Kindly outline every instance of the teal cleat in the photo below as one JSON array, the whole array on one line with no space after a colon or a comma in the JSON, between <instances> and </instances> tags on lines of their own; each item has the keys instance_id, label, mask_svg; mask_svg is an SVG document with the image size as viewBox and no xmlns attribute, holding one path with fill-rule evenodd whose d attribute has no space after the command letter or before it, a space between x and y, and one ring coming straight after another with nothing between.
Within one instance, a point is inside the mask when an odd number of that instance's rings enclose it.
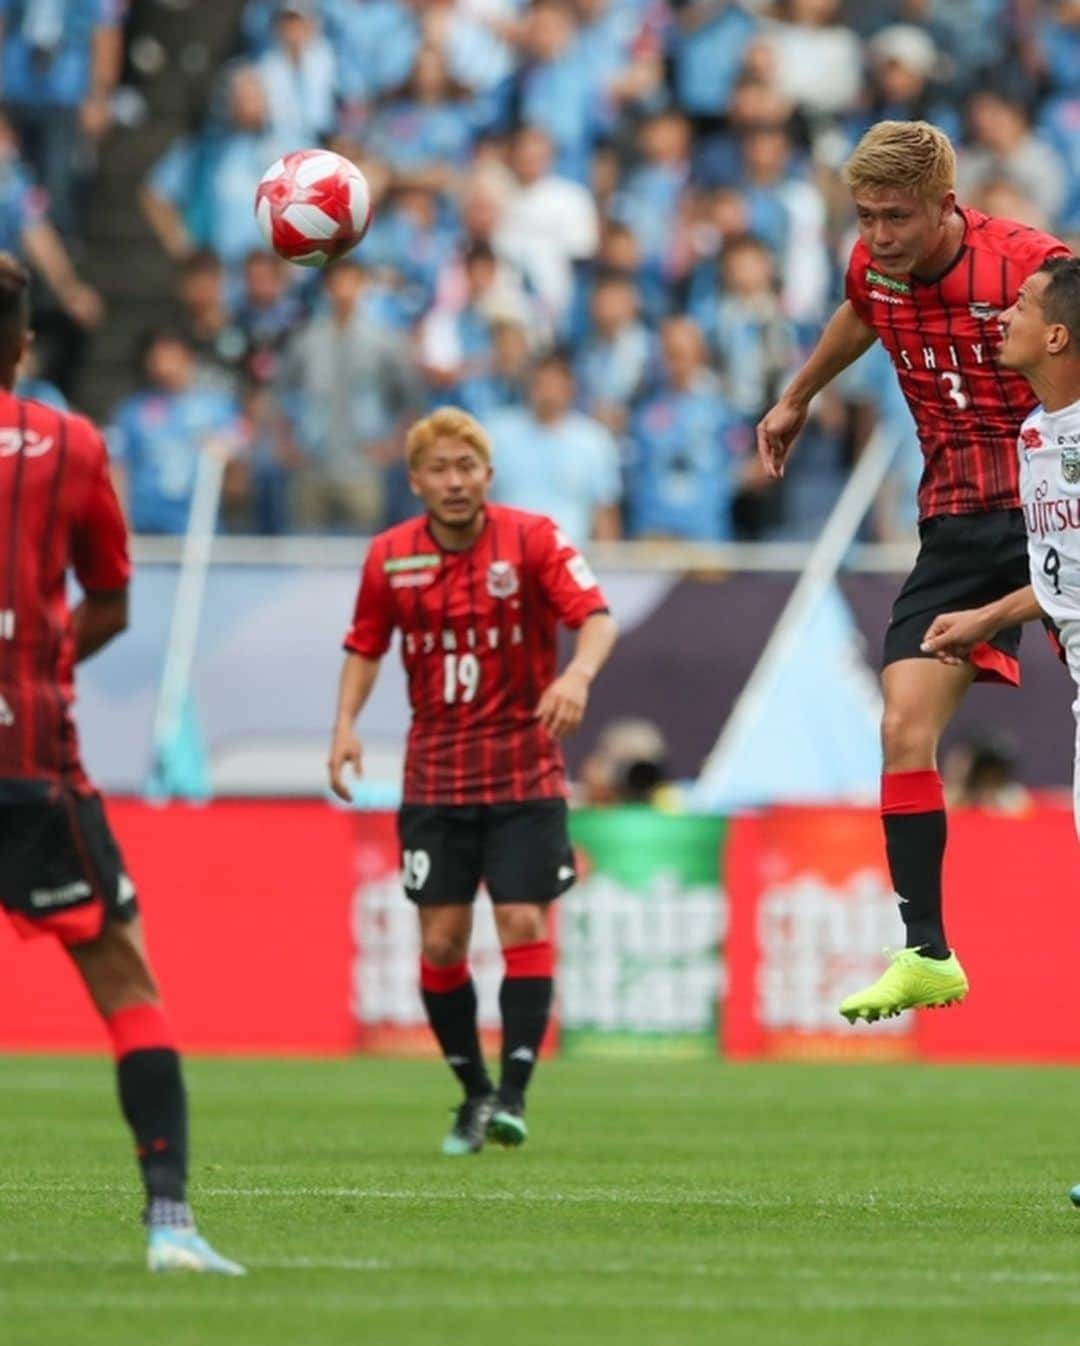
<instances>
[{"instance_id":1,"label":"teal cleat","mask_svg":"<svg viewBox=\"0 0 1080 1346\"><path fill-rule=\"evenodd\" d=\"M453 1126L442 1142L441 1151L444 1156L459 1157L479 1152L483 1147L495 1104L495 1096L491 1094L465 1100L455 1109Z\"/></svg>"},{"instance_id":2,"label":"teal cleat","mask_svg":"<svg viewBox=\"0 0 1080 1346\"><path fill-rule=\"evenodd\" d=\"M528 1128L523 1115L523 1107L520 1103L500 1102L496 1106L488 1126L488 1137L503 1148L517 1148L524 1144L528 1136Z\"/></svg>"},{"instance_id":3,"label":"teal cleat","mask_svg":"<svg viewBox=\"0 0 1080 1346\"><path fill-rule=\"evenodd\" d=\"M247 1275L243 1266L220 1255L192 1228L157 1227L150 1230L147 1261L149 1270L153 1272L177 1271L182 1270L216 1274L235 1277Z\"/></svg>"}]
</instances>

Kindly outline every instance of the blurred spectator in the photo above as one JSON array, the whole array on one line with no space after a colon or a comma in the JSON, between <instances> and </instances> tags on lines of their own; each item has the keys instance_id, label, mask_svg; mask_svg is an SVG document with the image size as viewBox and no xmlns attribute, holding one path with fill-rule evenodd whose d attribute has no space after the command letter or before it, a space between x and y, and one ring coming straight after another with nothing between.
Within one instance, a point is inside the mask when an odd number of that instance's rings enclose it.
<instances>
[{"instance_id":1,"label":"blurred spectator","mask_svg":"<svg viewBox=\"0 0 1080 1346\"><path fill-rule=\"evenodd\" d=\"M630 172L624 186L617 192L612 208L612 216L632 229L637 242L642 264L652 279L673 280L671 230L678 203L690 179L690 125L681 114L669 111L650 117L642 126L638 140L641 165Z\"/></svg>"},{"instance_id":2,"label":"blurred spectator","mask_svg":"<svg viewBox=\"0 0 1080 1346\"><path fill-rule=\"evenodd\" d=\"M30 341L27 345L21 362L18 368L14 392L17 397L36 400L59 411L69 411L69 401L56 385L42 376L34 342Z\"/></svg>"},{"instance_id":3,"label":"blurred spectator","mask_svg":"<svg viewBox=\"0 0 1080 1346\"><path fill-rule=\"evenodd\" d=\"M584 186L552 173L552 146L549 136L534 128L524 128L515 136L511 163L518 183L507 201L496 233L496 248L520 269L542 302L546 315L558 325L567 318L572 298L575 264L593 257L598 247L598 222L594 199Z\"/></svg>"},{"instance_id":4,"label":"blurred spectator","mask_svg":"<svg viewBox=\"0 0 1080 1346\"><path fill-rule=\"evenodd\" d=\"M250 480L250 526L259 535L279 535L288 532L292 522L291 495L294 476L306 461L297 444L292 428L271 387L264 383L250 382L245 385L242 396L243 436L246 445Z\"/></svg>"},{"instance_id":5,"label":"blurred spectator","mask_svg":"<svg viewBox=\"0 0 1080 1346\"><path fill-rule=\"evenodd\" d=\"M952 744L945 753L941 769L948 807L969 807L1012 816L1018 816L1030 811L1032 804L1031 795L1018 778L1020 755L1016 740L1011 733L995 726L988 726Z\"/></svg>"},{"instance_id":6,"label":"blurred spectator","mask_svg":"<svg viewBox=\"0 0 1080 1346\"><path fill-rule=\"evenodd\" d=\"M638 537L664 537L698 541L725 541L732 536L731 503L741 483L754 471L748 455L750 433L721 396L718 378L707 365L704 339L698 326L686 317L674 317L663 323L660 336L662 374L657 390L643 400L633 418L631 429L632 452L627 499L631 535Z\"/></svg>"},{"instance_id":7,"label":"blurred spectator","mask_svg":"<svg viewBox=\"0 0 1080 1346\"><path fill-rule=\"evenodd\" d=\"M258 59L258 69L266 95L271 132L297 148L316 145L335 125L334 91L336 86L335 58L333 49L322 32L319 6L315 0L281 0L276 9L273 44Z\"/></svg>"},{"instance_id":8,"label":"blurred spectator","mask_svg":"<svg viewBox=\"0 0 1080 1346\"><path fill-rule=\"evenodd\" d=\"M597 278L590 303L591 333L580 350L576 366L580 399L586 411L616 434L624 432L630 405L643 391L654 352L652 335L639 317L639 297L633 278L622 272L610 272Z\"/></svg>"},{"instance_id":9,"label":"blurred spectator","mask_svg":"<svg viewBox=\"0 0 1080 1346\"><path fill-rule=\"evenodd\" d=\"M1059 0L1041 7L1044 12L1040 29L1041 50L1051 88L1057 94L1080 95L1080 0Z\"/></svg>"},{"instance_id":10,"label":"blurred spectator","mask_svg":"<svg viewBox=\"0 0 1080 1346\"><path fill-rule=\"evenodd\" d=\"M747 46L758 29L758 21L749 11L750 6L728 0L683 0L672 5L674 20L670 40L674 90L679 106L691 115L700 118L718 118L726 113Z\"/></svg>"},{"instance_id":11,"label":"blurred spectator","mask_svg":"<svg viewBox=\"0 0 1080 1346\"><path fill-rule=\"evenodd\" d=\"M812 116L846 113L855 106L861 93L863 63L859 40L851 29L838 23L839 0L781 0L776 9L780 21L770 24L765 40L774 64L775 80L782 93Z\"/></svg>"},{"instance_id":12,"label":"blurred spectator","mask_svg":"<svg viewBox=\"0 0 1080 1346\"><path fill-rule=\"evenodd\" d=\"M1056 223L1065 201L1065 167L1057 153L1033 134L1026 108L990 88L975 93L967 106L971 133L971 145L958 154L958 188L962 200L989 178L1007 180L1033 201L1052 224Z\"/></svg>"},{"instance_id":13,"label":"blurred spectator","mask_svg":"<svg viewBox=\"0 0 1080 1346\"><path fill-rule=\"evenodd\" d=\"M555 153L555 171L563 177L586 183L592 145L606 113L601 94L601 84L604 67L589 61L587 51L577 41L577 18L568 0L534 0L525 19L523 41L525 60L518 76L516 95L517 115L525 125L538 127L549 136Z\"/></svg>"},{"instance_id":14,"label":"blurred spectator","mask_svg":"<svg viewBox=\"0 0 1080 1346\"><path fill-rule=\"evenodd\" d=\"M590 539L613 540L620 534L618 504L620 493L618 452L614 439L600 423L573 409L575 386L571 368L564 355L553 353L541 359L533 369L529 390L529 408L509 408L490 416L487 425L493 444L495 472L493 499L551 516L575 545L582 545Z\"/></svg>"},{"instance_id":15,"label":"blurred spectator","mask_svg":"<svg viewBox=\"0 0 1080 1346\"><path fill-rule=\"evenodd\" d=\"M636 109L658 103L662 97L663 63L662 56L664 15L660 7L631 0L577 0L575 7L579 18L578 47L582 63L591 71L604 109L602 120L605 128L611 129L620 117Z\"/></svg>"},{"instance_id":16,"label":"blurred spectator","mask_svg":"<svg viewBox=\"0 0 1080 1346\"><path fill-rule=\"evenodd\" d=\"M449 186L455 172L464 169L468 161L473 132L470 110L465 91L450 80L444 57L438 48L428 45L419 49L409 80L398 96L390 98L371 118L364 140L372 152L390 165L399 177L404 174L421 185L442 188Z\"/></svg>"},{"instance_id":17,"label":"blurred spectator","mask_svg":"<svg viewBox=\"0 0 1080 1346\"><path fill-rule=\"evenodd\" d=\"M198 250L181 266L177 291L179 304L178 324L196 357L196 382L199 387L214 389L233 398L238 392L240 371L246 352L246 342L242 328L232 319L226 299L224 270L216 254L206 250Z\"/></svg>"},{"instance_id":18,"label":"blurred spectator","mask_svg":"<svg viewBox=\"0 0 1080 1346\"><path fill-rule=\"evenodd\" d=\"M110 99L122 62L120 23L123 10L122 0L0 0L0 85L6 114L19 137L23 152L49 198L51 216L59 232L69 240L79 235L76 190L78 181L89 168L87 149L101 138L110 123Z\"/></svg>"},{"instance_id":19,"label":"blurred spectator","mask_svg":"<svg viewBox=\"0 0 1080 1346\"><path fill-rule=\"evenodd\" d=\"M367 265L386 273L387 289L380 311L383 320L403 329L412 325L435 300L438 276L454 253L456 237L451 221L441 212L438 195L427 186L405 184L393 190L385 209L375 218L364 244L364 258Z\"/></svg>"},{"instance_id":20,"label":"blurred spectator","mask_svg":"<svg viewBox=\"0 0 1080 1346\"><path fill-rule=\"evenodd\" d=\"M608 807L621 804L641 804L663 808L676 807L677 797L670 783L667 743L660 728L650 720L628 718L610 722L602 729L592 750L582 762L579 775L580 797L577 802L584 807Z\"/></svg>"},{"instance_id":21,"label":"blurred spectator","mask_svg":"<svg viewBox=\"0 0 1080 1346\"><path fill-rule=\"evenodd\" d=\"M362 303L369 276L361 263L350 255L327 268L322 277L327 303L295 335L285 354L281 379L283 402L291 413L297 439L310 461L298 478L297 520L306 528L356 527L373 531L383 525L386 506L386 468L398 459L405 426L424 408L423 390L416 367L399 341L371 321Z\"/></svg>"},{"instance_id":22,"label":"blurred spectator","mask_svg":"<svg viewBox=\"0 0 1080 1346\"><path fill-rule=\"evenodd\" d=\"M245 373L256 383L268 382L276 377L281 353L290 334L302 318L304 307L299 286L293 283L288 264L273 252L257 249L245 257L242 292L235 310L235 322L243 335L245 346Z\"/></svg>"},{"instance_id":23,"label":"blurred spectator","mask_svg":"<svg viewBox=\"0 0 1080 1346\"><path fill-rule=\"evenodd\" d=\"M199 136L178 141L154 166L142 190L141 201L150 222L167 252L178 261L197 248L207 248L217 253L227 267L238 269L249 252L263 245L252 205L259 180L276 158L294 146L270 129L266 91L258 70L248 65L234 68L227 78L228 124L209 127Z\"/></svg>"},{"instance_id":24,"label":"blurred spectator","mask_svg":"<svg viewBox=\"0 0 1080 1346\"><path fill-rule=\"evenodd\" d=\"M198 388L195 352L181 331L164 327L150 334L141 347L141 388L117 407L108 435L120 496L125 503L132 528L139 533L180 534L186 530L200 452L210 451L234 454L242 439L237 402L217 391Z\"/></svg>"},{"instance_id":25,"label":"blurred spectator","mask_svg":"<svg viewBox=\"0 0 1080 1346\"><path fill-rule=\"evenodd\" d=\"M930 34L913 24L892 24L876 33L868 45L871 74L868 108L865 117L858 119L852 139L856 139L872 124L881 120L927 120L939 126L951 137L956 138L961 130L960 118L933 81L941 65L941 57Z\"/></svg>"},{"instance_id":26,"label":"blurred spectator","mask_svg":"<svg viewBox=\"0 0 1080 1346\"><path fill-rule=\"evenodd\" d=\"M719 284L709 297L692 309L722 373L726 399L731 408L749 422L756 422L773 403L796 364L796 334L781 305L774 255L765 242L750 234L729 239L721 256Z\"/></svg>"},{"instance_id":27,"label":"blurred spectator","mask_svg":"<svg viewBox=\"0 0 1080 1346\"><path fill-rule=\"evenodd\" d=\"M324 0L327 32L337 54L338 91L344 102L343 121L348 128L358 126L362 121L365 109L378 96L403 85L413 67L419 43L412 13L400 0Z\"/></svg>"},{"instance_id":28,"label":"blurred spectator","mask_svg":"<svg viewBox=\"0 0 1080 1346\"><path fill-rule=\"evenodd\" d=\"M62 240L46 215L47 201L19 157L17 142L8 121L0 114L0 250L22 255L46 283L57 301L68 315L82 326L95 326L102 316L103 308L99 295L80 279Z\"/></svg>"},{"instance_id":29,"label":"blurred spectator","mask_svg":"<svg viewBox=\"0 0 1080 1346\"><path fill-rule=\"evenodd\" d=\"M1039 206L1010 181L991 177L983 180L968 199L972 206L986 214L1015 221L1043 231L1048 230L1049 222Z\"/></svg>"},{"instance_id":30,"label":"blurred spectator","mask_svg":"<svg viewBox=\"0 0 1080 1346\"><path fill-rule=\"evenodd\" d=\"M532 356L528 330L522 323L497 316L491 323L491 365L488 374L471 378L460 385L459 394L462 406L482 422L497 410L519 406L527 399Z\"/></svg>"}]
</instances>

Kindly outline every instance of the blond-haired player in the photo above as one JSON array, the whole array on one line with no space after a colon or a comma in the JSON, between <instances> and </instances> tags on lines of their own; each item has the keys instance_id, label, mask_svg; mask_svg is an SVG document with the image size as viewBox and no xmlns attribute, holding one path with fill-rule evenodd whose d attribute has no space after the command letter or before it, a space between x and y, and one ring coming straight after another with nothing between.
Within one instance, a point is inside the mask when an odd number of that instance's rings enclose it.
<instances>
[{"instance_id":1,"label":"blond-haired player","mask_svg":"<svg viewBox=\"0 0 1080 1346\"><path fill-rule=\"evenodd\" d=\"M361 771L361 747L353 726L368 697L394 630L399 631L412 711L399 822L404 893L418 908L421 940L420 988L432 1031L464 1091L442 1153L459 1156L479 1151L488 1135L504 1145L520 1145L526 1136L525 1095L547 1025L553 986L553 955L548 923L549 904L574 883L575 868L567 831L566 785L559 741L583 716L590 684L614 646L615 626L587 562L545 516L487 503L494 468L487 434L479 423L458 408L442 408L412 427L406 445L410 484L426 513L375 536L368 550L346 648L329 763L331 787L341 798L350 797L343 770ZM489 1077L478 1035L476 995L467 962L474 899L483 880L491 897L506 968L499 1001L503 1025L501 1075L497 1090ZM577 631L575 654L556 677L556 633L560 623Z\"/></svg>"},{"instance_id":2,"label":"blond-haired player","mask_svg":"<svg viewBox=\"0 0 1080 1346\"><path fill-rule=\"evenodd\" d=\"M1018 495L1016 437L1036 399L1022 377L998 365L999 314L1014 305L1021 283L1048 258L1069 253L1057 239L1016 222L988 217L956 201L954 151L945 133L926 122L881 122L867 132L844 167L860 232L847 268L846 296L808 360L758 427L758 452L769 476L781 477L813 397L878 339L886 347L917 425L925 466L918 492L920 551L895 603L884 643L881 807L889 866L906 931L906 945L878 981L846 998L839 1010L849 1021L878 1019L914 1007L950 1004L966 996L968 981L944 934L941 889L947 822L936 756L939 737L975 679L1017 685L1020 628L1009 626L972 650L970 661L946 665L922 649L924 634L939 613L991 603L1027 583L1026 539Z\"/></svg>"}]
</instances>

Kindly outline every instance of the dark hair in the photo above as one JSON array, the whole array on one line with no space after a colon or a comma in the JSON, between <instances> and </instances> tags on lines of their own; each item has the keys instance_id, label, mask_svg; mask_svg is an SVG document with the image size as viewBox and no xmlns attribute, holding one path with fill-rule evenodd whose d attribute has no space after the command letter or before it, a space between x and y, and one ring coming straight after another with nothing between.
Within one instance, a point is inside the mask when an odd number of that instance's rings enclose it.
<instances>
[{"instance_id":1,"label":"dark hair","mask_svg":"<svg viewBox=\"0 0 1080 1346\"><path fill-rule=\"evenodd\" d=\"M145 370L149 354L156 345L163 343L179 344L193 354L194 350L191 339L181 326L173 324L162 324L144 331L136 342L133 352L133 363L140 376Z\"/></svg>"},{"instance_id":2,"label":"dark hair","mask_svg":"<svg viewBox=\"0 0 1080 1346\"><path fill-rule=\"evenodd\" d=\"M210 272L221 274L224 270L222 261L218 254L209 248L199 248L181 262L180 271L181 276L185 278L197 274Z\"/></svg>"},{"instance_id":3,"label":"dark hair","mask_svg":"<svg viewBox=\"0 0 1080 1346\"><path fill-rule=\"evenodd\" d=\"M1049 279L1041 298L1041 307L1048 322L1061 324L1067 328L1074 348L1073 354L1080 355L1080 258L1073 256L1059 256L1047 259L1039 269L1040 273L1048 274Z\"/></svg>"},{"instance_id":4,"label":"dark hair","mask_svg":"<svg viewBox=\"0 0 1080 1346\"><path fill-rule=\"evenodd\" d=\"M482 240L475 240L464 250L463 260L466 265L481 263L493 264L496 260L495 253L489 242Z\"/></svg>"},{"instance_id":5,"label":"dark hair","mask_svg":"<svg viewBox=\"0 0 1080 1346\"><path fill-rule=\"evenodd\" d=\"M572 360L568 351L561 347L554 347L539 355L532 364L530 372L534 375L545 369L557 369L571 380L575 379Z\"/></svg>"},{"instance_id":6,"label":"dark hair","mask_svg":"<svg viewBox=\"0 0 1080 1346\"><path fill-rule=\"evenodd\" d=\"M0 347L5 355L13 357L29 326L30 317L29 298L30 276L25 267L11 254L0 251Z\"/></svg>"}]
</instances>

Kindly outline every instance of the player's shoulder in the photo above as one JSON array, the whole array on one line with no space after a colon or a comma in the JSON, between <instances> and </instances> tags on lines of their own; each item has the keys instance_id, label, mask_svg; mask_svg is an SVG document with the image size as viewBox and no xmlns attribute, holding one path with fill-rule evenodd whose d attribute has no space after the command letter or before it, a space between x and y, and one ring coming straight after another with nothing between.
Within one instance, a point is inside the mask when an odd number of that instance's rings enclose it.
<instances>
[{"instance_id":1,"label":"player's shoulder","mask_svg":"<svg viewBox=\"0 0 1080 1346\"><path fill-rule=\"evenodd\" d=\"M543 514L507 505L489 503L486 507L490 523L502 533L516 534L522 539L523 545L548 540L557 533L557 526L551 517Z\"/></svg>"},{"instance_id":2,"label":"player's shoulder","mask_svg":"<svg viewBox=\"0 0 1080 1346\"><path fill-rule=\"evenodd\" d=\"M1005 217L989 216L965 205L963 209L967 225L966 243L973 250L1004 258L1036 265L1047 257L1056 254L1066 254L1070 251L1063 242L1047 232Z\"/></svg>"},{"instance_id":3,"label":"player's shoulder","mask_svg":"<svg viewBox=\"0 0 1080 1346\"><path fill-rule=\"evenodd\" d=\"M849 257L847 270L849 275L856 278L863 278L867 269L872 266L872 259L869 251L861 238L856 238L852 246Z\"/></svg>"},{"instance_id":4,"label":"player's shoulder","mask_svg":"<svg viewBox=\"0 0 1080 1346\"><path fill-rule=\"evenodd\" d=\"M94 462L104 454L104 444L102 432L89 417L74 411L60 409L49 403L32 398L21 398L28 429L43 438L47 437L57 443L64 442L65 450L70 459L79 459Z\"/></svg>"}]
</instances>

